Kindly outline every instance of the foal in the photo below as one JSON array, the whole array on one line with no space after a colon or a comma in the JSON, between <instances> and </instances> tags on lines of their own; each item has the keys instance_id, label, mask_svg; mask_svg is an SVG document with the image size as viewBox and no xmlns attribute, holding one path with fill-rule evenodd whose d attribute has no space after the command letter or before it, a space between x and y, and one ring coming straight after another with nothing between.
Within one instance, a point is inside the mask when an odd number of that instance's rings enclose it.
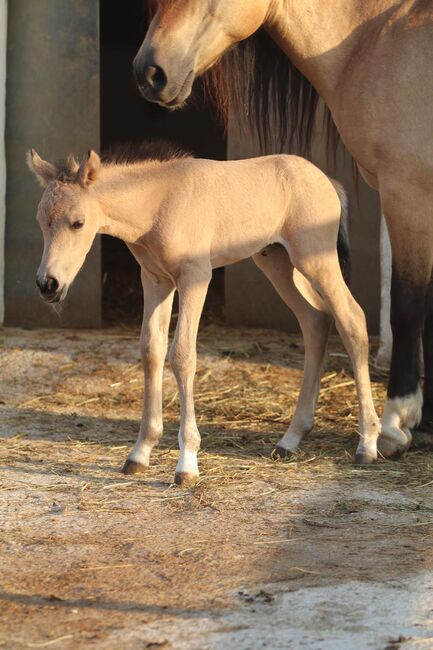
<instances>
[{"instance_id":1,"label":"foal","mask_svg":"<svg viewBox=\"0 0 433 650\"><path fill-rule=\"evenodd\" d=\"M179 318L169 358L179 387L180 400L179 459L174 480L179 485L193 484L198 478L197 453L201 442L194 411L193 385L196 365L196 339L200 318L213 268L224 266L251 256L298 318L305 339L305 369L299 399L292 422L276 448L280 456L296 450L304 434L312 428L327 340L333 317L353 364L359 403L359 442L355 462L370 463L377 458L376 443L380 426L372 400L368 367L368 341L364 315L347 288L340 269L336 245L342 209L347 205L343 189L312 164L297 156L277 155L246 160L221 162L195 159L182 154L133 162L102 162L93 150L80 167L71 156L57 165L44 161L32 150L28 155L28 165L45 188L37 215L44 239L44 250L36 282L45 301L52 303L64 300L69 287L80 269L97 233L109 234L125 241L140 265L144 299L144 310L141 334L141 350L144 368L144 410L138 438L123 467L126 474L143 471L149 464L151 450L162 435L162 379L174 290L179 291Z\"/></svg>"}]
</instances>

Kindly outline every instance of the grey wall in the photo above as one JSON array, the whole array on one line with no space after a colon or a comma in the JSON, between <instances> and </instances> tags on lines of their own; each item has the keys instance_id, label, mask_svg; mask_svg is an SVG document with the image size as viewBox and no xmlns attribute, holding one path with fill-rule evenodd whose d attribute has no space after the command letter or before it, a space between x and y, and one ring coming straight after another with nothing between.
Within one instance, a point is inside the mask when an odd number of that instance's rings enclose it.
<instances>
[{"instance_id":1,"label":"grey wall","mask_svg":"<svg viewBox=\"0 0 433 650\"><path fill-rule=\"evenodd\" d=\"M5 324L29 327L54 326L92 327L101 325L100 257L99 240L95 244L87 259L84 267L69 293L60 318L47 306L42 303L35 288L35 274L42 252L42 239L35 219L36 209L42 191L26 167L25 152L32 146L46 159L55 159L72 152L82 156L90 147L99 148L100 99L99 94L99 0L14 0L9 2L8 23L6 122L7 189L6 194Z\"/></svg>"},{"instance_id":2,"label":"grey wall","mask_svg":"<svg viewBox=\"0 0 433 650\"><path fill-rule=\"evenodd\" d=\"M359 179L359 205L357 199L352 174L352 164L350 156L339 150L336 176L344 185L350 196L351 210L352 275L350 283L351 291L366 313L369 334L379 333L380 289L380 259L379 254L380 206L378 194ZM297 322L268 281L249 259L225 269L225 301L227 319L233 324L244 324L260 327L270 327L292 331L298 331ZM259 145L252 138L244 135L236 117L232 116L228 137L228 158L235 159L259 155ZM326 159L324 139L318 134L312 148L312 160L326 171Z\"/></svg>"},{"instance_id":3,"label":"grey wall","mask_svg":"<svg viewBox=\"0 0 433 650\"><path fill-rule=\"evenodd\" d=\"M6 161L4 135L5 123L5 105L6 83L6 54L7 32L7 0L0 0L0 323L3 323L4 317L4 235L6 207L5 204L6 182Z\"/></svg>"}]
</instances>

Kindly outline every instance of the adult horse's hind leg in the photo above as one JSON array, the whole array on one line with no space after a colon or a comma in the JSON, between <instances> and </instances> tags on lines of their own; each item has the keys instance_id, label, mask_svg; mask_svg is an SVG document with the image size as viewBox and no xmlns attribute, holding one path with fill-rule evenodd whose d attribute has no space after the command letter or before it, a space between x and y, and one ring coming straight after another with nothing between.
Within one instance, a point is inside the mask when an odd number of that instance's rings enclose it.
<instances>
[{"instance_id":1,"label":"adult horse's hind leg","mask_svg":"<svg viewBox=\"0 0 433 650\"><path fill-rule=\"evenodd\" d=\"M277 444L275 453L282 457L298 449L302 438L313 428L314 414L320 387L320 381L329 333L333 318L328 314L322 301L306 279L295 270L285 249L279 245L272 245L252 257L257 266L263 271L286 304L293 311L299 322L303 334L305 349L304 371L301 388L294 415L287 431Z\"/></svg>"},{"instance_id":2,"label":"adult horse's hind leg","mask_svg":"<svg viewBox=\"0 0 433 650\"><path fill-rule=\"evenodd\" d=\"M126 474L142 472L149 466L150 454L154 446L158 443L163 431L162 410L162 390L163 370L167 349L170 318L174 293L174 286L162 278L158 280L143 270L141 275L144 297L143 319L140 340L140 344L144 373L144 391L143 414L137 441L127 458L122 470Z\"/></svg>"},{"instance_id":3,"label":"adult horse's hind leg","mask_svg":"<svg viewBox=\"0 0 433 650\"><path fill-rule=\"evenodd\" d=\"M409 447L412 437L410 429L416 426L421 420L422 408L422 395L420 385L421 339L426 316L427 297L431 276L433 257L433 228L430 199L422 205L422 196L407 192L392 192L390 187L381 192L392 248L393 258L391 293L391 324L393 335L393 344L388 391L388 399L385 405L382 417L382 432L378 442L378 448L384 456L391 457L402 453ZM427 387L430 383L428 368L427 373Z\"/></svg>"}]
</instances>

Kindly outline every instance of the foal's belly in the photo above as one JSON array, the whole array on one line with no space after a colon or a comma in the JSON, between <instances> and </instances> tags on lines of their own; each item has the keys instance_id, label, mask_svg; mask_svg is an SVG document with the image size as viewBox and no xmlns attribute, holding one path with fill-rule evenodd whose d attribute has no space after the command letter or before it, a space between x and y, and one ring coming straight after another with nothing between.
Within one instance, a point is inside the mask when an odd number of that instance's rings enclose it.
<instances>
[{"instance_id":1,"label":"foal's belly","mask_svg":"<svg viewBox=\"0 0 433 650\"><path fill-rule=\"evenodd\" d=\"M216 268L226 266L241 261L250 257L270 244L275 243L279 237L273 234L271 235L260 239L256 238L249 241L247 236L244 243L235 242L226 242L224 246L220 245L212 248L211 255L211 262L212 268Z\"/></svg>"}]
</instances>

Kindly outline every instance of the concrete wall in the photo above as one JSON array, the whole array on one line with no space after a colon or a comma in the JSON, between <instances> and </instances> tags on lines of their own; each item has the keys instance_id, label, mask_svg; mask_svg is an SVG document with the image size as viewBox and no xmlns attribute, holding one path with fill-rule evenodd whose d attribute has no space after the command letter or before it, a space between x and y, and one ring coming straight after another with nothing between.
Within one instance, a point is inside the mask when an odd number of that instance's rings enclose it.
<instances>
[{"instance_id":1,"label":"concrete wall","mask_svg":"<svg viewBox=\"0 0 433 650\"><path fill-rule=\"evenodd\" d=\"M32 146L46 159L55 159L72 152L82 156L90 147L99 148L100 101L99 96L99 0L14 0L9 3L8 20L6 120L7 191L6 197L5 324L29 327L44 326L63 326L84 327L99 326L101 319L101 289L99 239L95 244L82 271L71 290L60 317L39 299L35 286L35 274L42 252L42 238L34 216L42 192L25 165L25 153Z\"/></svg>"},{"instance_id":2,"label":"concrete wall","mask_svg":"<svg viewBox=\"0 0 433 650\"><path fill-rule=\"evenodd\" d=\"M5 218L6 167L5 140L4 141L5 121L6 91L6 54L7 32L7 0L0 0L0 324L3 323L4 317L4 240Z\"/></svg>"},{"instance_id":3,"label":"concrete wall","mask_svg":"<svg viewBox=\"0 0 433 650\"><path fill-rule=\"evenodd\" d=\"M352 165L350 157L339 150L336 177L343 183L350 196L351 211L352 276L350 284L351 291L365 311L370 334L377 334L379 330L380 292L380 257L379 253L380 207L379 196L359 178L359 204L352 176ZM233 324L244 324L260 327L271 327L293 331L298 331L297 322L268 281L249 259L225 269L225 297L227 319ZM259 155L259 144L249 137L243 136L234 115L228 133L228 158L235 159ZM323 138L318 136L313 144L312 160L326 171L326 156Z\"/></svg>"}]
</instances>

